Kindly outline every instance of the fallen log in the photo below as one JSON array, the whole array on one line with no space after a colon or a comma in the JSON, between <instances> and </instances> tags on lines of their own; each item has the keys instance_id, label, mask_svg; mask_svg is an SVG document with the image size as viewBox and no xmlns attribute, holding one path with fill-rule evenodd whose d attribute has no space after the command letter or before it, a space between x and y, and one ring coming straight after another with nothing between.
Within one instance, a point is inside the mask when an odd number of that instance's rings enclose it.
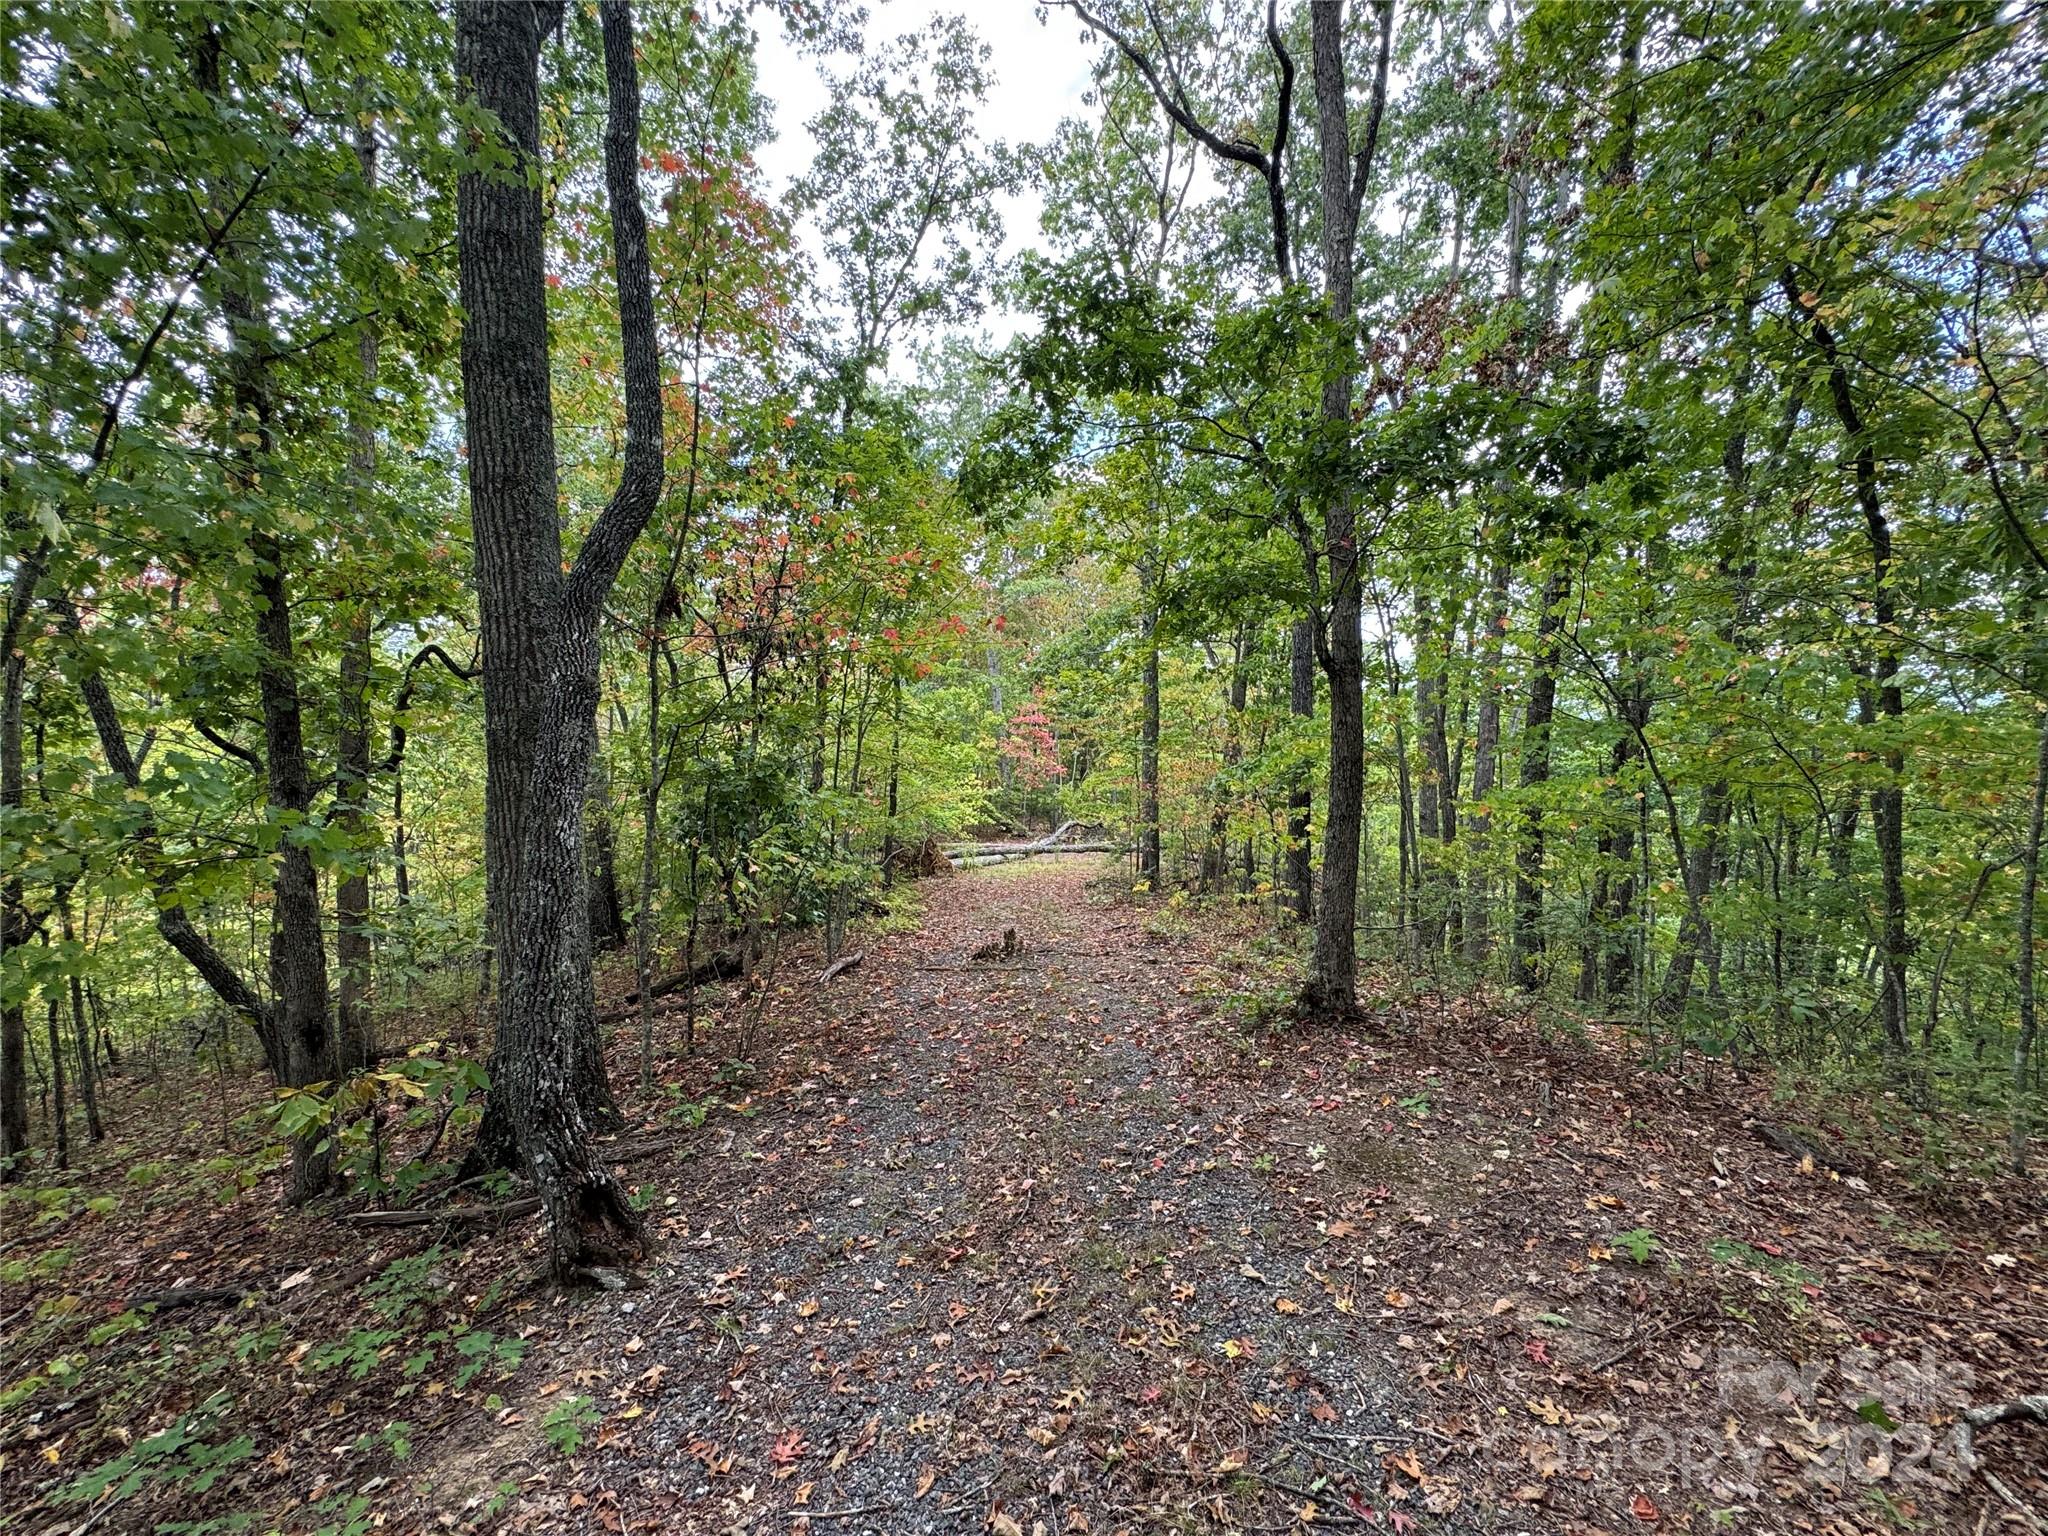
<instances>
[{"instance_id":1,"label":"fallen log","mask_svg":"<svg viewBox=\"0 0 2048 1536\"><path fill-rule=\"evenodd\" d=\"M1109 842L1095 842L1044 847L1033 845L1021 845L990 850L984 845L985 851L969 854L949 855L955 869L971 868L1045 855L1117 852L1117 845Z\"/></svg>"},{"instance_id":2,"label":"fallen log","mask_svg":"<svg viewBox=\"0 0 2048 1536\"><path fill-rule=\"evenodd\" d=\"M1031 850L1050 849L1079 824L1072 820L1061 824L1044 837L1030 843L1000 842L988 842L953 845L946 850L949 859Z\"/></svg>"},{"instance_id":3,"label":"fallen log","mask_svg":"<svg viewBox=\"0 0 2048 1536\"><path fill-rule=\"evenodd\" d=\"M653 1000L668 997L690 985L738 977L745 970L743 957L738 950L721 949L687 969L656 980L648 989ZM621 1006L606 1010L598 1016L598 1023L612 1023L636 1013L641 994L637 989L623 996Z\"/></svg>"},{"instance_id":4,"label":"fallen log","mask_svg":"<svg viewBox=\"0 0 2048 1536\"><path fill-rule=\"evenodd\" d=\"M836 959L824 968L817 980L817 985L824 985L843 973L860 965L864 959L864 951L853 951Z\"/></svg>"}]
</instances>

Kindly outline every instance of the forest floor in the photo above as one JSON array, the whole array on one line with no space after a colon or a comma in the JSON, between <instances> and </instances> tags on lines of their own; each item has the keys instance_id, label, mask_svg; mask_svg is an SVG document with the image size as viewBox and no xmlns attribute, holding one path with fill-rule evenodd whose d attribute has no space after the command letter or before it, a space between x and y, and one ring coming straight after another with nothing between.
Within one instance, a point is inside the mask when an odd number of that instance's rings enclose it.
<instances>
[{"instance_id":1,"label":"forest floor","mask_svg":"<svg viewBox=\"0 0 2048 1536\"><path fill-rule=\"evenodd\" d=\"M0 1382L11 1385L73 1347L82 1365L0 1416L0 1530L130 1530L252 1507L282 1530L1024 1533L1358 1529L1403 1532L2017 1532L2048 1503L2048 1436L2032 1425L1983 1430L1973 1471L1956 1436L1958 1410L2048 1387L2048 1287L2038 1186L1932 1184L1769 1109L1765 1086L1650 1071L1622 1035L1542 1026L1509 1008L1368 978L1368 1016L1350 1033L1266 1029L1246 1006L1285 961L1252 915L1117 897L1104 860L1061 856L920 884L921 922L855 937L864 962L824 983L814 954L788 956L767 996L733 996L651 1103L628 1101L636 1132L690 1126L625 1163L660 1247L639 1290L569 1297L538 1285L532 1221L368 1229L339 1213L283 1214L264 1183L221 1200L83 1205L138 1157L191 1155L170 1115L138 1116L72 1180L61 1216L25 1233L11 1212L0 1255L29 1274L0 1301ZM184 1306L90 1349L64 1317L104 1327L146 1286L249 1287L227 1317ZM122 1450L145 1473L127 1501L49 1496ZM132 1454L182 1411L173 1453ZM631 1029L616 1040L615 1081L633 1076ZM743 1031L749 1072L720 1071ZM975 958L1012 928L1021 952Z\"/></svg>"}]
</instances>

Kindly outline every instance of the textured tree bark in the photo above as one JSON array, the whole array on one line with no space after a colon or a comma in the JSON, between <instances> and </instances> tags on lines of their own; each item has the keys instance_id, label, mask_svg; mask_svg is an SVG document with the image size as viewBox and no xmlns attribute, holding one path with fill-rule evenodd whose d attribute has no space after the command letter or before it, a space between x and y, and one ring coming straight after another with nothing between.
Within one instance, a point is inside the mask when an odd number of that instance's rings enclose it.
<instances>
[{"instance_id":1,"label":"textured tree bark","mask_svg":"<svg viewBox=\"0 0 2048 1536\"><path fill-rule=\"evenodd\" d=\"M500 168L467 170L458 179L458 262L465 321L461 345L484 678L486 766L485 851L489 942L499 976L508 974L517 939L510 927L521 871L530 769L540 744L562 560L547 332L544 235L540 188L538 54L562 7L539 0L478 1L457 9L457 82L502 124ZM571 1076L592 1124L610 1130L621 1124L605 1075L594 1023L570 1040L577 1064ZM470 1171L516 1163L520 1152L504 1096L493 1094L466 1166ZM588 950L587 912L579 900L574 920L579 942ZM494 1047L490 1075L497 1080L507 1046L502 1031Z\"/></svg>"},{"instance_id":2,"label":"textured tree bark","mask_svg":"<svg viewBox=\"0 0 2048 1536\"><path fill-rule=\"evenodd\" d=\"M488 718L495 697L502 719L490 773L519 775L517 794L501 783L486 789L502 836L508 819L517 824L516 854L493 875L502 975L491 1097L547 1214L552 1272L563 1279L640 1256L640 1223L590 1138L613 1110L597 1045L584 872L584 804L596 734L600 616L604 599L663 490L660 376L645 221L638 183L639 91L630 13L623 0L600 0L608 107L603 153L621 328L627 436L621 480L567 573L561 572L549 387L543 220L539 191L538 54L558 6L464 0L457 10L458 76L476 104L498 115L513 173L467 168L458 179L458 245L465 321L462 350Z\"/></svg>"},{"instance_id":3,"label":"textured tree bark","mask_svg":"<svg viewBox=\"0 0 2048 1536\"><path fill-rule=\"evenodd\" d=\"M1555 709L1562 607L1568 588L1568 572L1561 563L1547 576L1539 598L1540 609L1522 743L1521 788L1526 791L1540 788L1551 776L1550 732ZM1543 947L1544 817L1540 806L1530 802L1522 811L1522 834L1517 853L1511 970L1514 985L1532 991L1540 984L1539 962Z\"/></svg>"},{"instance_id":4,"label":"textured tree bark","mask_svg":"<svg viewBox=\"0 0 2048 1536\"><path fill-rule=\"evenodd\" d=\"M502 122L499 168L467 171L459 179L458 235L461 294L468 316L462 334L464 405L470 441L469 476L477 531L476 564L484 677L486 767L485 834L488 940L503 955L513 891L517 888L527 781L545 682L545 629L531 618L561 577L561 557L553 419L547 346L539 154L537 55L542 39L560 17L561 5L509 0L504 5L465 5L457 11L457 86Z\"/></svg>"},{"instance_id":5,"label":"textured tree bark","mask_svg":"<svg viewBox=\"0 0 2048 1536\"><path fill-rule=\"evenodd\" d=\"M1328 634L1321 650L1331 692L1327 807L1313 946L1302 1006L1304 1018L1338 1024L1356 1012L1356 909L1363 812L1363 635L1355 504L1346 476L1327 495L1323 518L1324 554L1329 570ZM1334 3L1312 7L1312 74L1317 102L1325 309L1339 335L1338 352L1323 381L1321 408L1325 429L1336 443L1348 442L1351 431L1353 344L1353 263L1357 222L1371 170L1384 106L1393 26L1393 0L1376 0L1378 59L1364 146L1353 155L1344 62L1342 6Z\"/></svg>"}]
</instances>

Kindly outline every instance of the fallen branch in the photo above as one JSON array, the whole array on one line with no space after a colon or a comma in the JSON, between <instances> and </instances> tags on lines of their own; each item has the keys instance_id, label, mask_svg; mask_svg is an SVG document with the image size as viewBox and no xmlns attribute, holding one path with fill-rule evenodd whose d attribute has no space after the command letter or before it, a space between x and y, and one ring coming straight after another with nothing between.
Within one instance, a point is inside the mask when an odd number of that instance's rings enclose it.
<instances>
[{"instance_id":1,"label":"fallen branch","mask_svg":"<svg viewBox=\"0 0 2048 1536\"><path fill-rule=\"evenodd\" d=\"M416 1210L376 1210L345 1214L339 1219L352 1225L378 1227L405 1227L450 1223L480 1222L524 1216L541 1209L541 1200L536 1195L508 1201L466 1206Z\"/></svg>"},{"instance_id":2,"label":"fallen branch","mask_svg":"<svg viewBox=\"0 0 2048 1536\"><path fill-rule=\"evenodd\" d=\"M1663 1337L1676 1329L1701 1319L1701 1315L1688 1313L1669 1320L1663 1324L1638 1335L1592 1367L1591 1374L1600 1374L1632 1355L1645 1346Z\"/></svg>"},{"instance_id":3,"label":"fallen branch","mask_svg":"<svg viewBox=\"0 0 2048 1536\"><path fill-rule=\"evenodd\" d=\"M338 1219L353 1225L377 1227L408 1227L450 1223L466 1223L523 1217L541 1209L541 1200L535 1195L500 1202L419 1210L375 1210L345 1214ZM608 1164L625 1163L675 1148L680 1138L660 1137L639 1141L597 1145L595 1149Z\"/></svg>"},{"instance_id":4,"label":"fallen branch","mask_svg":"<svg viewBox=\"0 0 2048 1536\"><path fill-rule=\"evenodd\" d=\"M835 960L824 968L817 980L817 985L824 985L845 972L860 965L864 959L864 951L853 951Z\"/></svg>"},{"instance_id":5,"label":"fallen branch","mask_svg":"<svg viewBox=\"0 0 2048 1536\"><path fill-rule=\"evenodd\" d=\"M127 1300L130 1307L155 1306L161 1311L190 1306L238 1303L259 1287L241 1286L237 1287L177 1287L156 1291L132 1293Z\"/></svg>"},{"instance_id":6,"label":"fallen branch","mask_svg":"<svg viewBox=\"0 0 2048 1536\"><path fill-rule=\"evenodd\" d=\"M733 978L741 974L744 967L740 951L732 949L720 949L691 967L654 981L648 989L652 998L661 998L679 991L689 984ZM641 1000L637 989L626 994L621 1000L624 1005L635 1005Z\"/></svg>"},{"instance_id":7,"label":"fallen branch","mask_svg":"<svg viewBox=\"0 0 2048 1536\"><path fill-rule=\"evenodd\" d=\"M1956 1444L1959 1460L1966 1471L1981 1477L1989 1488L2025 1520L2030 1529L2040 1533L2044 1527L2038 1516L1987 1466L1975 1450L1976 1431L1995 1425L2025 1419L2048 1427L2048 1393L2026 1395L2010 1401L1966 1410L1959 1417L1956 1430Z\"/></svg>"}]
</instances>

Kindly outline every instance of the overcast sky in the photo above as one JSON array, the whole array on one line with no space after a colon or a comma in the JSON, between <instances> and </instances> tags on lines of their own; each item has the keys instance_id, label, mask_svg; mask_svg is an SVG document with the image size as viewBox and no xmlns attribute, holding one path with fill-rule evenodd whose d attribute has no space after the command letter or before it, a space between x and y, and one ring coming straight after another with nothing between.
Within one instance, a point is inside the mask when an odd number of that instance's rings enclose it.
<instances>
[{"instance_id":1,"label":"overcast sky","mask_svg":"<svg viewBox=\"0 0 2048 1536\"><path fill-rule=\"evenodd\" d=\"M870 50L886 48L898 36L922 29L935 14L962 14L993 50L992 69L997 82L979 119L983 138L1016 144L1045 142L1063 118L1083 112L1093 53L1072 16L1057 12L1041 24L1031 0L983 0L967 6L959 0L871 0L867 39ZM853 62L843 56L825 60L803 56L790 45L777 24L758 12L760 90L773 101L776 139L758 156L773 191L780 192L808 167L815 147L804 126L828 101L820 67L844 73ZM1001 199L1008 253L1036 242L1042 200L1034 189ZM987 328L1000 340L1015 331L1017 316L990 314Z\"/></svg>"}]
</instances>

